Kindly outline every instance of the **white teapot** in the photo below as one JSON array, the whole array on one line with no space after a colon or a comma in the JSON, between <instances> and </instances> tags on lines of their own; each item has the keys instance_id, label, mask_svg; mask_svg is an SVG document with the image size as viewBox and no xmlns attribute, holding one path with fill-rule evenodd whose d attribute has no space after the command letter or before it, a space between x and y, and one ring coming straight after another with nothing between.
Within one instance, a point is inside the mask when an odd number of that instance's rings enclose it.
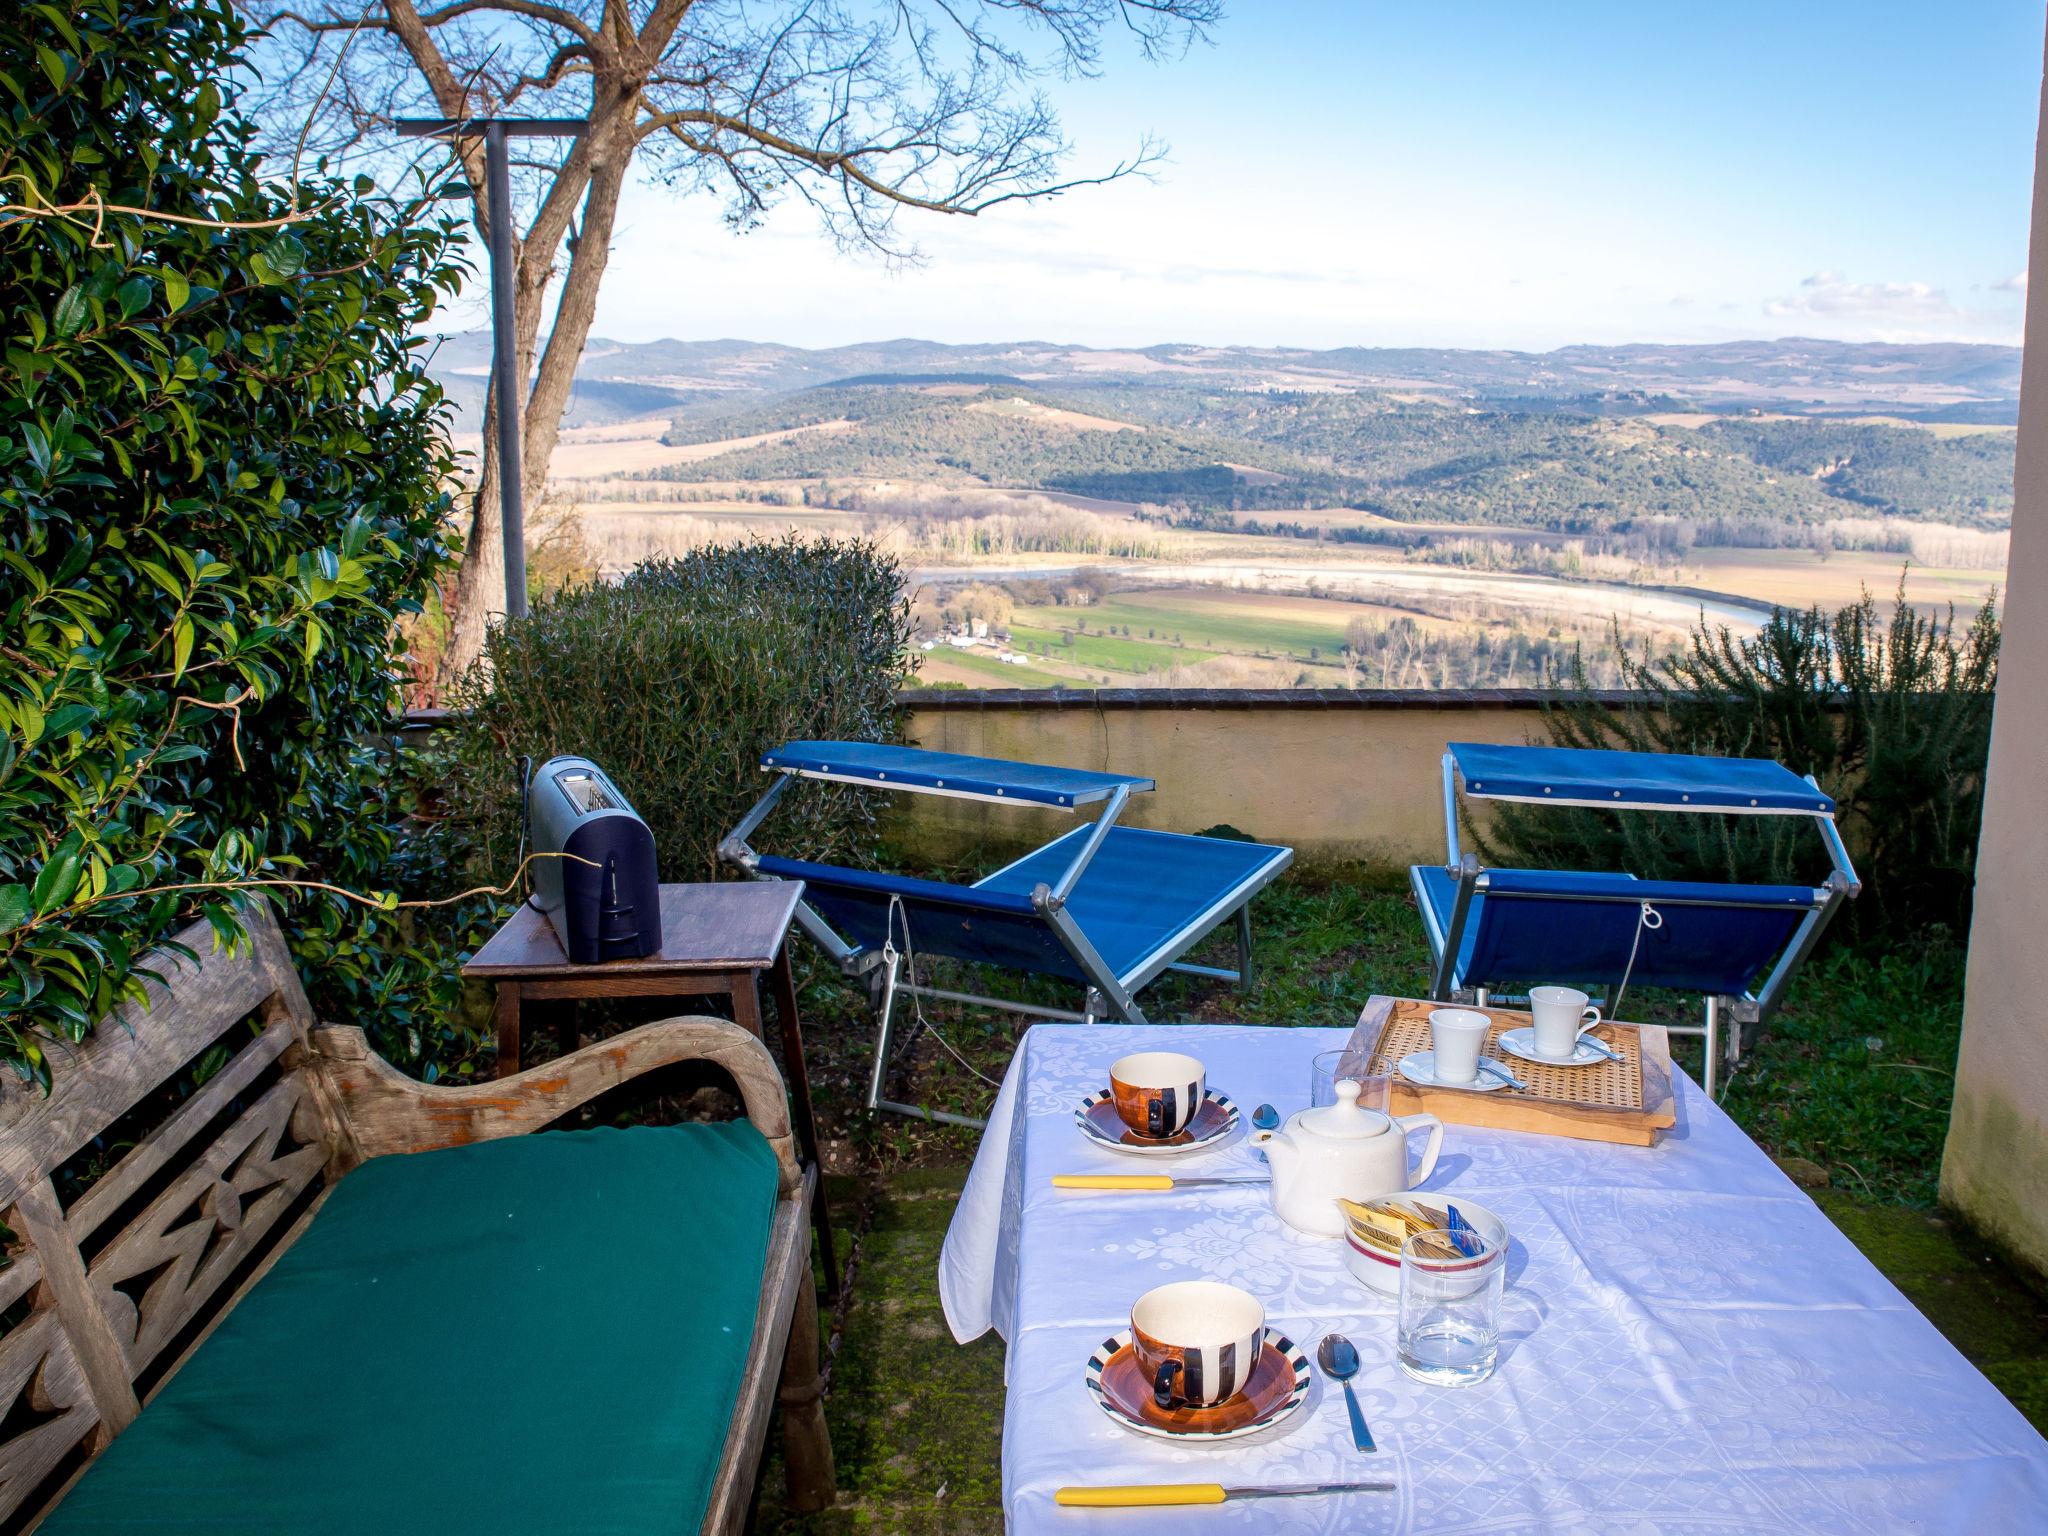
<instances>
[{"instance_id":1,"label":"white teapot","mask_svg":"<svg viewBox=\"0 0 2048 1536\"><path fill-rule=\"evenodd\" d=\"M1335 1084L1336 1104L1299 1111L1279 1130L1255 1131L1250 1141L1263 1148L1271 1166L1271 1199L1275 1211L1287 1225L1310 1235L1338 1237L1346 1230L1337 1198L1363 1200L1410 1188L1428 1177L1437 1162L1443 1134L1442 1121L1428 1112L1396 1117L1358 1105L1360 1084L1342 1079ZM1408 1166L1406 1132L1425 1126L1431 1129L1425 1153L1411 1177Z\"/></svg>"}]
</instances>

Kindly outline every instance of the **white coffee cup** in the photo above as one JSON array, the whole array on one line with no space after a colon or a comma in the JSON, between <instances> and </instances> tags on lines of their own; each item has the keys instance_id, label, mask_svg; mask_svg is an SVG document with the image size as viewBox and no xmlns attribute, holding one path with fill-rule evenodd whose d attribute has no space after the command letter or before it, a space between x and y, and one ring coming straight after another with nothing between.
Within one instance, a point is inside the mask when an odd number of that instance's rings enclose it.
<instances>
[{"instance_id":1,"label":"white coffee cup","mask_svg":"<svg viewBox=\"0 0 2048 1536\"><path fill-rule=\"evenodd\" d=\"M1602 1014L1584 992L1560 986L1538 986L1529 993L1533 1023L1534 1048L1537 1055L1553 1060L1568 1060L1576 1053L1578 1038L1601 1021Z\"/></svg>"},{"instance_id":2,"label":"white coffee cup","mask_svg":"<svg viewBox=\"0 0 2048 1536\"><path fill-rule=\"evenodd\" d=\"M1445 1008L1432 1010L1429 1016L1433 1047L1433 1070L1437 1081L1456 1084L1471 1083L1478 1075L1478 1061L1492 1021L1486 1014L1466 1009Z\"/></svg>"}]
</instances>

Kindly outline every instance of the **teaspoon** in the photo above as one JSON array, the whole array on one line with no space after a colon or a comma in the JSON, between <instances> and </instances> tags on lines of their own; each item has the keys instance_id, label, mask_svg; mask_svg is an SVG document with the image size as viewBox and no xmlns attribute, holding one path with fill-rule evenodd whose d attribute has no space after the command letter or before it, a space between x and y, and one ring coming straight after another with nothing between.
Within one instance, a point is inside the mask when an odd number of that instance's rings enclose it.
<instances>
[{"instance_id":1,"label":"teaspoon","mask_svg":"<svg viewBox=\"0 0 2048 1536\"><path fill-rule=\"evenodd\" d=\"M1325 1374L1343 1385L1356 1449L1368 1453L1376 1452L1377 1448L1349 1380L1360 1369L1360 1359L1355 1346L1342 1334L1325 1335L1318 1349L1317 1360Z\"/></svg>"}]
</instances>

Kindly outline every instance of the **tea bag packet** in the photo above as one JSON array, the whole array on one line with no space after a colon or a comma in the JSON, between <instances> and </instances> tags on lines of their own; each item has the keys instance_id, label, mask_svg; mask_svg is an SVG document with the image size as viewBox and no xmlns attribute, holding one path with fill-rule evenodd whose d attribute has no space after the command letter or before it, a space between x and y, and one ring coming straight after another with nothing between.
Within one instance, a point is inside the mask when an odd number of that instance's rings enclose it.
<instances>
[{"instance_id":1,"label":"tea bag packet","mask_svg":"<svg viewBox=\"0 0 2048 1536\"><path fill-rule=\"evenodd\" d=\"M1363 1203L1340 1198L1339 1203L1352 1229L1361 1240L1396 1252L1411 1234L1438 1227L1438 1218L1402 1200L1388 1198Z\"/></svg>"},{"instance_id":2,"label":"tea bag packet","mask_svg":"<svg viewBox=\"0 0 2048 1536\"><path fill-rule=\"evenodd\" d=\"M1456 1240L1452 1233L1439 1229L1415 1234L1411 1250L1422 1258L1450 1260L1471 1256L1471 1251Z\"/></svg>"},{"instance_id":3,"label":"tea bag packet","mask_svg":"<svg viewBox=\"0 0 2048 1536\"><path fill-rule=\"evenodd\" d=\"M1450 1240L1464 1256L1477 1257L1483 1250L1483 1241L1454 1205L1446 1204L1445 1231Z\"/></svg>"}]
</instances>

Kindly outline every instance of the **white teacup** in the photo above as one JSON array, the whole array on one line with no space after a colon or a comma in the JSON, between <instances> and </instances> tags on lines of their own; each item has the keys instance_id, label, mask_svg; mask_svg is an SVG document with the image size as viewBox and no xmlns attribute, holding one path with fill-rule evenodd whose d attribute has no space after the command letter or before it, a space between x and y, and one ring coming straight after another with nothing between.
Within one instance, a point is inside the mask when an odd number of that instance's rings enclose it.
<instances>
[{"instance_id":1,"label":"white teacup","mask_svg":"<svg viewBox=\"0 0 2048 1536\"><path fill-rule=\"evenodd\" d=\"M1477 1075L1481 1050L1491 1025L1488 1015L1470 1009L1443 1008L1432 1010L1429 1016L1433 1049L1433 1072L1439 1082L1460 1084L1473 1082Z\"/></svg>"},{"instance_id":2,"label":"white teacup","mask_svg":"<svg viewBox=\"0 0 2048 1536\"><path fill-rule=\"evenodd\" d=\"M1602 1014L1584 992L1561 986L1538 986L1529 993L1533 1023L1534 1048L1537 1055L1561 1061L1570 1059L1576 1052L1579 1037L1602 1021Z\"/></svg>"}]
</instances>

